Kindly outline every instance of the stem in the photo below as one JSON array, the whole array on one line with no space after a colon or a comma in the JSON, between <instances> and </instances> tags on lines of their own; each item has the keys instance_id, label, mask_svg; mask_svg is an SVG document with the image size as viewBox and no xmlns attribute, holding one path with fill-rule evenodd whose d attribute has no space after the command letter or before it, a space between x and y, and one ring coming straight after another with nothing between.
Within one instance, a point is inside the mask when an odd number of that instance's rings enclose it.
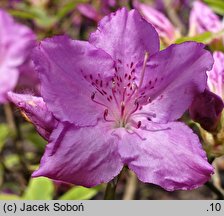
<instances>
[{"instance_id":1,"label":"stem","mask_svg":"<svg viewBox=\"0 0 224 216\"><path fill-rule=\"evenodd\" d=\"M130 9L134 9L134 7L133 0L129 0L128 2Z\"/></svg>"},{"instance_id":2,"label":"stem","mask_svg":"<svg viewBox=\"0 0 224 216\"><path fill-rule=\"evenodd\" d=\"M108 183L105 191L104 200L114 200L115 198L115 194L117 186L118 183L122 175L126 170L128 168L124 167L123 168L119 175L109 182Z\"/></svg>"},{"instance_id":3,"label":"stem","mask_svg":"<svg viewBox=\"0 0 224 216\"><path fill-rule=\"evenodd\" d=\"M224 194L211 182L207 182L205 185L213 192L217 195L217 199L220 200L224 200Z\"/></svg>"},{"instance_id":4,"label":"stem","mask_svg":"<svg viewBox=\"0 0 224 216\"><path fill-rule=\"evenodd\" d=\"M104 200L114 200L115 198L115 194L118 181L117 182L116 178L112 180L107 184L107 185L104 197Z\"/></svg>"},{"instance_id":5,"label":"stem","mask_svg":"<svg viewBox=\"0 0 224 216\"><path fill-rule=\"evenodd\" d=\"M10 105L11 104L5 104L4 107L5 114L7 123L13 134L13 137L15 145L15 150L19 158L21 164L23 168L23 171L26 177L30 176L29 175L29 171L28 168L26 164L26 160L24 156L23 141L22 135L21 132L20 123L18 118L14 116L12 108Z\"/></svg>"},{"instance_id":6,"label":"stem","mask_svg":"<svg viewBox=\"0 0 224 216\"><path fill-rule=\"evenodd\" d=\"M11 131L15 134L16 132L16 127L13 114L12 109L10 105L11 104L4 104L4 109L6 120L7 123Z\"/></svg>"},{"instance_id":7,"label":"stem","mask_svg":"<svg viewBox=\"0 0 224 216\"><path fill-rule=\"evenodd\" d=\"M167 0L169 1L164 1L164 3L166 10L167 14L170 19L180 30L182 34L185 34L186 33L186 29L184 25L181 20L177 14L175 10L172 6L171 0Z\"/></svg>"},{"instance_id":8,"label":"stem","mask_svg":"<svg viewBox=\"0 0 224 216\"><path fill-rule=\"evenodd\" d=\"M85 38L86 26L84 22L82 22L79 30L79 39L80 39L84 40Z\"/></svg>"},{"instance_id":9,"label":"stem","mask_svg":"<svg viewBox=\"0 0 224 216\"><path fill-rule=\"evenodd\" d=\"M137 189L137 178L135 174L131 171L129 169L129 175L125 189L124 196L123 195L123 200L133 200L135 198L135 194Z\"/></svg>"}]
</instances>

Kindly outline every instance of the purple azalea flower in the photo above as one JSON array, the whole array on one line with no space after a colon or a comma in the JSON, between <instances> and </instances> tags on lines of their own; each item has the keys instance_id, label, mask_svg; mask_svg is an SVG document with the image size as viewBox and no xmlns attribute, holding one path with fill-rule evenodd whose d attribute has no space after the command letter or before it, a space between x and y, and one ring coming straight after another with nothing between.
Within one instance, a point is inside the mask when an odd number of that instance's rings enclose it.
<instances>
[{"instance_id":1,"label":"purple azalea flower","mask_svg":"<svg viewBox=\"0 0 224 216\"><path fill-rule=\"evenodd\" d=\"M101 16L95 8L90 4L79 4L77 7L78 11L84 16L96 22L98 22L101 18Z\"/></svg>"},{"instance_id":2,"label":"purple azalea flower","mask_svg":"<svg viewBox=\"0 0 224 216\"><path fill-rule=\"evenodd\" d=\"M89 42L74 41L65 36L60 36L42 41L34 52L33 59L40 76L41 84L41 93L48 109L59 122L51 134L47 147L38 170L33 173L33 177L44 176L57 180L90 187L111 180L120 173L125 164L133 170L141 181L159 185L167 190L186 189L193 189L208 181L214 169L207 161L206 155L196 134L189 128L181 122L174 122L186 111L196 94L203 92L206 86L206 71L211 69L213 62L212 57L208 51L204 50L204 45L194 42L189 42L178 45L173 45L160 52L159 47L159 38L154 28L142 18L136 10L128 11L124 8L102 19L96 32L91 35Z\"/></svg>"},{"instance_id":3,"label":"purple azalea flower","mask_svg":"<svg viewBox=\"0 0 224 216\"><path fill-rule=\"evenodd\" d=\"M21 66L27 58L34 44L35 37L31 30L27 27L23 25L16 23L11 16L4 11L0 9L0 103L6 102L6 93L11 90L15 88L19 75L19 66Z\"/></svg>"},{"instance_id":4,"label":"purple azalea flower","mask_svg":"<svg viewBox=\"0 0 224 216\"><path fill-rule=\"evenodd\" d=\"M146 20L147 21L152 24L154 28L155 28L162 40L169 44L176 39L176 34L178 33L176 29L166 16L162 13L153 8L148 5L135 1L135 7Z\"/></svg>"},{"instance_id":5,"label":"purple azalea flower","mask_svg":"<svg viewBox=\"0 0 224 216\"><path fill-rule=\"evenodd\" d=\"M190 14L190 21L189 19L190 25L190 35L200 34L205 32L208 31L216 33L223 29L224 26L223 26L221 21L217 15L212 11L210 7L209 7L205 4L199 1L195 1L193 4L193 6L192 10Z\"/></svg>"},{"instance_id":6,"label":"purple azalea flower","mask_svg":"<svg viewBox=\"0 0 224 216\"><path fill-rule=\"evenodd\" d=\"M223 99L224 97L224 53L220 52L221 51L217 51L213 53L214 63L213 67L211 71L207 73L208 75L208 86L211 91L218 95Z\"/></svg>"}]
</instances>

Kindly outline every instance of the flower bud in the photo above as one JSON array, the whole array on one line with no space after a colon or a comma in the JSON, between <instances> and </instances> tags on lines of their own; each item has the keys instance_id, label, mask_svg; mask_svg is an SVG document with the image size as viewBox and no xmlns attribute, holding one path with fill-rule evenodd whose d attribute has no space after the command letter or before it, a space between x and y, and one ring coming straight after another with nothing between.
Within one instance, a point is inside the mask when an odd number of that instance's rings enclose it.
<instances>
[{"instance_id":1,"label":"flower bud","mask_svg":"<svg viewBox=\"0 0 224 216\"><path fill-rule=\"evenodd\" d=\"M223 108L224 105L222 100L220 97L206 89L203 93L197 96L194 100L189 109L189 112L192 119L200 124L202 128L203 128L208 131L212 132L216 130L218 126Z\"/></svg>"},{"instance_id":2,"label":"flower bud","mask_svg":"<svg viewBox=\"0 0 224 216\"><path fill-rule=\"evenodd\" d=\"M53 130L57 125L58 121L54 118L53 114L49 111L45 103L41 97L36 97L31 95L25 94L17 94L9 91L8 95L8 99L18 107L19 107L22 113L26 120L34 124L38 132L41 136L47 140L49 140L50 135Z\"/></svg>"}]
</instances>

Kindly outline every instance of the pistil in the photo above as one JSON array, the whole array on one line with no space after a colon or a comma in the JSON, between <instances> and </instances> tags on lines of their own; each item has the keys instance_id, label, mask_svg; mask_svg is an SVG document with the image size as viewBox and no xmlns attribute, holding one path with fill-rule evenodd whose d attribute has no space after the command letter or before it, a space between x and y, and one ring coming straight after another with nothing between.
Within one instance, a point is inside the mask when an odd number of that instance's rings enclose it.
<instances>
[{"instance_id":1,"label":"pistil","mask_svg":"<svg viewBox=\"0 0 224 216\"><path fill-rule=\"evenodd\" d=\"M149 58L149 54L150 53L146 52L144 57L144 61L141 73L140 83L139 81L138 89L136 94L137 96L142 86L145 73L146 65Z\"/></svg>"}]
</instances>

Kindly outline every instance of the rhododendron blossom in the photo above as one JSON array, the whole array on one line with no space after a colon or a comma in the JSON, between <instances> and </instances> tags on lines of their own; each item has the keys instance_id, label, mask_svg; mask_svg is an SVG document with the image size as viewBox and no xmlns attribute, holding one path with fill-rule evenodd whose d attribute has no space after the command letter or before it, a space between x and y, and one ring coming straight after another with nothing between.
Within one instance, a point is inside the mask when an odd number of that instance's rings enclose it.
<instances>
[{"instance_id":1,"label":"rhododendron blossom","mask_svg":"<svg viewBox=\"0 0 224 216\"><path fill-rule=\"evenodd\" d=\"M162 51L159 51L159 38L154 28L142 18L136 10L128 11L124 8L112 14L103 18L99 24L97 31L90 36L89 42L72 40L65 36L59 36L43 40L35 50L33 56L34 63L40 76L42 97L47 110L58 121L50 130L49 142L38 170L33 173L33 177L44 176L57 180L90 187L111 180L120 173L124 165L133 170L141 181L159 185L167 190L186 189L192 189L198 187L208 181L214 169L207 161L206 155L196 134L184 124L176 121L187 110L195 95L205 90L207 80L206 71L210 70L213 64L213 59L209 52L204 49L204 45L194 42L188 42L177 45L173 45ZM27 104L27 98L23 95L19 100ZM9 95L16 102L18 95ZM35 115L35 106L32 106L32 115Z\"/></svg>"},{"instance_id":2,"label":"rhododendron blossom","mask_svg":"<svg viewBox=\"0 0 224 216\"><path fill-rule=\"evenodd\" d=\"M189 19L190 27L190 35L194 35L203 33L209 31L215 33L216 33L224 29L224 25L223 25L221 20L212 10L212 9L205 4L199 1L195 1L193 4L193 6L192 10L190 14L190 21Z\"/></svg>"},{"instance_id":3,"label":"rhododendron blossom","mask_svg":"<svg viewBox=\"0 0 224 216\"><path fill-rule=\"evenodd\" d=\"M155 28L159 35L162 40L168 44L169 44L175 40L180 33L178 31L175 27L163 13L146 4L141 3L137 1L135 1L135 7L146 20L147 21L152 24L154 28Z\"/></svg>"},{"instance_id":4,"label":"rhododendron blossom","mask_svg":"<svg viewBox=\"0 0 224 216\"><path fill-rule=\"evenodd\" d=\"M31 50L34 45L35 36L29 28L23 25L16 23L11 16L4 11L0 9L0 103L6 102L6 96L7 92L13 89L16 85L19 75L19 68L24 62L27 58Z\"/></svg>"}]
</instances>

